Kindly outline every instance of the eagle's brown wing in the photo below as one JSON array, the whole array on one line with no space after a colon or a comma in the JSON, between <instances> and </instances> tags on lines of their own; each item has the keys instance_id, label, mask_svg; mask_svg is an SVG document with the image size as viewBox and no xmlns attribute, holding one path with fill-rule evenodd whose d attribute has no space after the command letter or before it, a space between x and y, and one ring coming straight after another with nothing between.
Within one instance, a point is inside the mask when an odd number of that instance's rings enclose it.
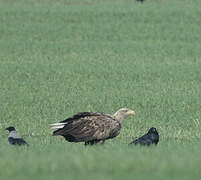
<instances>
[{"instance_id":1,"label":"eagle's brown wing","mask_svg":"<svg viewBox=\"0 0 201 180\"><path fill-rule=\"evenodd\" d=\"M85 141L83 142L94 140L99 140L112 138L118 135L120 131L121 126L120 123L111 116L101 113L82 112L84 113L75 114L72 118L68 118L60 123L66 123L64 127L57 130L53 132L53 135L61 135L65 137L67 141L76 142L80 142Z\"/></svg>"}]
</instances>

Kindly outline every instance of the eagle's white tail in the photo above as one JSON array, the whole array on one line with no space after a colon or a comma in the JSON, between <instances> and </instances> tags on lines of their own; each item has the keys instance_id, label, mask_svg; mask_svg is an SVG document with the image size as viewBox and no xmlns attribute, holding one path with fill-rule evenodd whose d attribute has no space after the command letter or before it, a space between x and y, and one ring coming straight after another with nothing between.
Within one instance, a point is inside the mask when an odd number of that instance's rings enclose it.
<instances>
[{"instance_id":1,"label":"eagle's white tail","mask_svg":"<svg viewBox=\"0 0 201 180\"><path fill-rule=\"evenodd\" d=\"M50 124L52 130L53 129L57 129L62 128L67 124L65 123L52 123L54 124Z\"/></svg>"}]
</instances>

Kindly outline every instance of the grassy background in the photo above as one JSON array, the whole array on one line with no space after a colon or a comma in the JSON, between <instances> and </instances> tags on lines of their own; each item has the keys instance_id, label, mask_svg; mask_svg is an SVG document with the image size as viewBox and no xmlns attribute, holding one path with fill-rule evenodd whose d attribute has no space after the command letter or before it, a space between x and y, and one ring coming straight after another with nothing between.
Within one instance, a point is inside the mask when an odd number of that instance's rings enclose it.
<instances>
[{"instance_id":1,"label":"grassy background","mask_svg":"<svg viewBox=\"0 0 201 180\"><path fill-rule=\"evenodd\" d=\"M143 4L137 3L133 0L35 0L0 0L0 142L0 178L4 180L9 179L54 179L58 178L79 179L148 179L200 179L201 173L201 158L200 154L201 144L201 90L201 2L197 0L148 0ZM52 137L48 124L62 120L78 112L85 111L97 111L111 114L121 107L127 107L136 111L136 117L129 117L125 122L119 137L113 140L107 141L104 146L92 147L85 147L81 144L66 143L62 138ZM160 134L160 142L158 146L149 148L137 147L130 148L126 145L133 139L143 134L152 126L156 127ZM15 126L18 131L29 142L30 147L15 148L8 145L7 134L4 129L10 125Z\"/></svg>"}]
</instances>

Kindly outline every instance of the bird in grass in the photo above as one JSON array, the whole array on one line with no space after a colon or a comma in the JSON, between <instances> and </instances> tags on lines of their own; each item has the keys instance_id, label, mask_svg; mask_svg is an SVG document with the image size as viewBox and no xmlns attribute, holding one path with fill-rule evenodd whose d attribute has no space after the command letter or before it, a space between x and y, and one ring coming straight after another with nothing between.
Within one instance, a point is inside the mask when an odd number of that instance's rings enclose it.
<instances>
[{"instance_id":1,"label":"bird in grass","mask_svg":"<svg viewBox=\"0 0 201 180\"><path fill-rule=\"evenodd\" d=\"M143 3L145 1L143 0L137 0L135 1Z\"/></svg>"},{"instance_id":2,"label":"bird in grass","mask_svg":"<svg viewBox=\"0 0 201 180\"><path fill-rule=\"evenodd\" d=\"M55 123L50 125L52 129L56 128L57 130L53 132L53 136L61 135L62 136L69 142L85 142L85 145L104 144L105 140L114 138L120 134L120 130L125 119L130 115L135 115L136 113L132 110L126 108L122 108L112 115L104 114L105 113L91 112L83 112L76 114L72 117L58 123Z\"/></svg>"},{"instance_id":3,"label":"bird in grass","mask_svg":"<svg viewBox=\"0 0 201 180\"><path fill-rule=\"evenodd\" d=\"M18 146L24 145L28 145L28 143L19 135L18 134L15 129L15 128L11 126L5 129L9 131L9 133L8 140L11 145L20 145Z\"/></svg>"},{"instance_id":4,"label":"bird in grass","mask_svg":"<svg viewBox=\"0 0 201 180\"><path fill-rule=\"evenodd\" d=\"M148 146L152 144L153 144L157 145L159 141L159 135L156 129L156 128L153 127L149 129L148 133L137 139L130 143L131 146L131 144L134 145L144 145Z\"/></svg>"}]
</instances>

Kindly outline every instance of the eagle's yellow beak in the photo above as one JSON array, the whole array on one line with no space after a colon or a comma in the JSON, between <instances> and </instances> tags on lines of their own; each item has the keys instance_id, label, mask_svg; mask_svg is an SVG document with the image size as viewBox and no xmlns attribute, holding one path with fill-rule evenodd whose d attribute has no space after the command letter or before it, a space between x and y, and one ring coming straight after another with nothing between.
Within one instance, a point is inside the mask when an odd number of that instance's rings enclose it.
<instances>
[{"instance_id":1,"label":"eagle's yellow beak","mask_svg":"<svg viewBox=\"0 0 201 180\"><path fill-rule=\"evenodd\" d=\"M135 117L136 113L136 112L132 110L128 111L129 116L130 115L134 115Z\"/></svg>"}]
</instances>

